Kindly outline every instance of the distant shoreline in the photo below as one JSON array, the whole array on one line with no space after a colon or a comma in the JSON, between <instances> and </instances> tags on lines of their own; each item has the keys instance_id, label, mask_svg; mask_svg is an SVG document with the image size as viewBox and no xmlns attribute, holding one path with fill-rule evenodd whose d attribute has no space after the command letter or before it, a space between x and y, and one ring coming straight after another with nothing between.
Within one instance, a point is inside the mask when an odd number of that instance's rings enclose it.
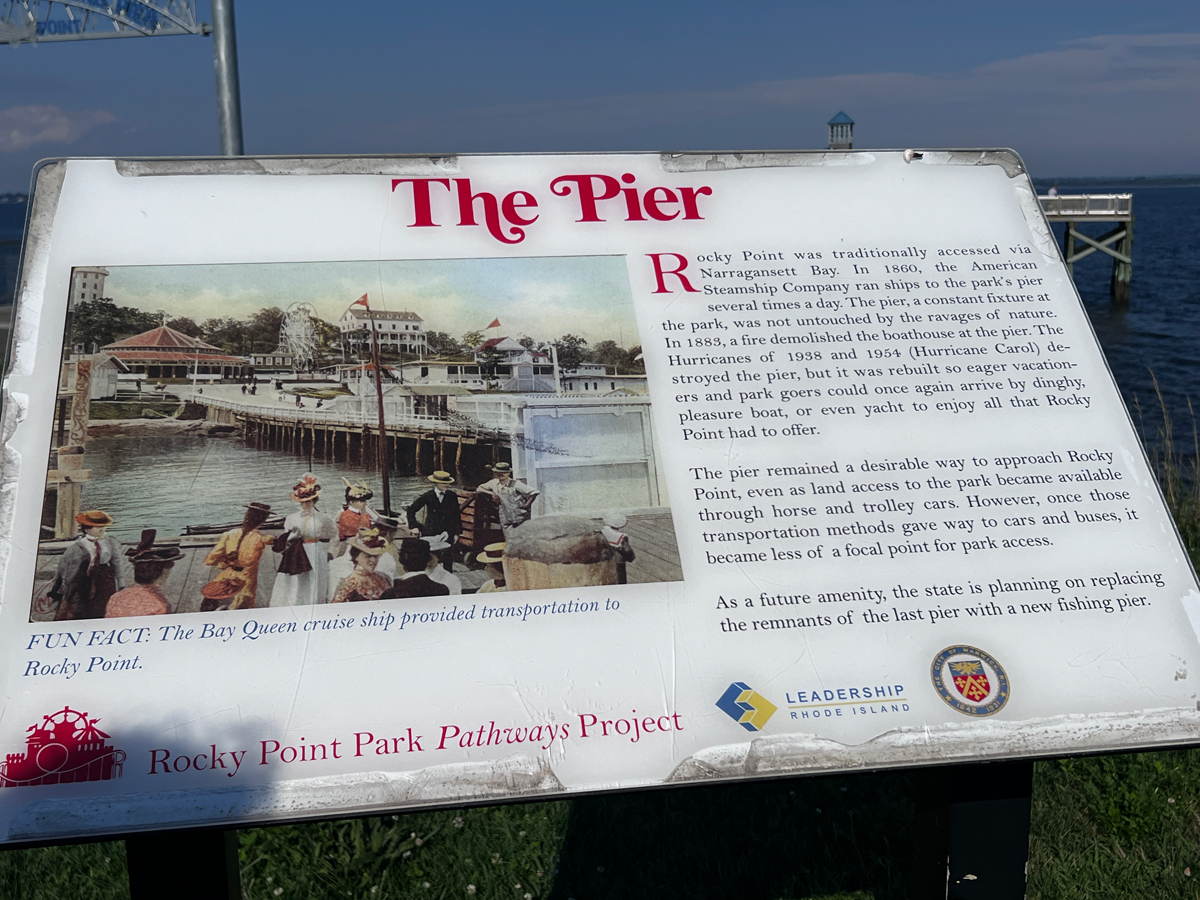
<instances>
[{"instance_id":1,"label":"distant shoreline","mask_svg":"<svg viewBox=\"0 0 1200 900\"><path fill-rule=\"evenodd\" d=\"M1069 193L1072 189L1093 186L1113 187L1117 186L1133 190L1151 188L1200 187L1200 175L1180 176L1069 177L1033 177L1034 185L1042 192L1053 184L1057 184L1061 193Z\"/></svg>"},{"instance_id":2,"label":"distant shoreline","mask_svg":"<svg viewBox=\"0 0 1200 900\"><path fill-rule=\"evenodd\" d=\"M1132 175L1087 176L1031 176L1035 186L1042 190L1055 183L1061 186L1116 185L1135 187L1200 187L1200 174L1188 174L1148 176ZM29 195L21 192L0 192L0 204L26 204Z\"/></svg>"}]
</instances>

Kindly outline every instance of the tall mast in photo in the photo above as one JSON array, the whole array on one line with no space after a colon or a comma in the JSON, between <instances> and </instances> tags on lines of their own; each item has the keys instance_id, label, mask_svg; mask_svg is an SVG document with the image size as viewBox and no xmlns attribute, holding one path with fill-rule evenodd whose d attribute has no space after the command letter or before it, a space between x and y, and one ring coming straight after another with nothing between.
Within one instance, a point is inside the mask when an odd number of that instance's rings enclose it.
<instances>
[{"instance_id":1,"label":"tall mast in photo","mask_svg":"<svg viewBox=\"0 0 1200 900\"><path fill-rule=\"evenodd\" d=\"M377 397L378 427L378 463L381 477L384 514L391 516L389 475L388 470L387 443L381 373L376 325L368 300L369 295L365 294L352 304L366 307L370 324L372 348L372 359Z\"/></svg>"}]
</instances>

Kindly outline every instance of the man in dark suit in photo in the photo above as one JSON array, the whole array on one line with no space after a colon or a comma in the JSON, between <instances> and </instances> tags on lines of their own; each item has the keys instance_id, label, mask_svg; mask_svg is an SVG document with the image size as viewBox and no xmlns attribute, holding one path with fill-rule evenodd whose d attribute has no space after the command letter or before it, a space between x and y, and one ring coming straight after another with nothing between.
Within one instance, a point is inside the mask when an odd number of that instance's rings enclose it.
<instances>
[{"instance_id":1,"label":"man in dark suit in photo","mask_svg":"<svg viewBox=\"0 0 1200 900\"><path fill-rule=\"evenodd\" d=\"M446 471L436 471L427 478L434 485L431 489L417 497L406 509L407 523L411 536L430 536L445 533L450 546L437 554L447 572L453 571L452 554L458 536L462 531L460 507L456 493L448 487L456 480ZM425 509L425 523L418 523L416 516L421 509Z\"/></svg>"},{"instance_id":2,"label":"man in dark suit in photo","mask_svg":"<svg viewBox=\"0 0 1200 900\"><path fill-rule=\"evenodd\" d=\"M426 570L432 555L427 542L417 538L403 538L397 548L400 571L392 586L381 595L380 599L391 599L449 595L449 587L428 577Z\"/></svg>"}]
</instances>

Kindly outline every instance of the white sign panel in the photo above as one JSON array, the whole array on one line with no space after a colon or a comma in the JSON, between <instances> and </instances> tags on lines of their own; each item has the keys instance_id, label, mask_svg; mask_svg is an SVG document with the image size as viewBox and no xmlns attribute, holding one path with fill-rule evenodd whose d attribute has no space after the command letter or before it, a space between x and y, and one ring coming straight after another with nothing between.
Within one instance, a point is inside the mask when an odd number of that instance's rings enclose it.
<instances>
[{"instance_id":1,"label":"white sign panel","mask_svg":"<svg viewBox=\"0 0 1200 900\"><path fill-rule=\"evenodd\" d=\"M1186 743L1197 738L1198 584L1020 161L1010 152L506 155L439 158L51 162L38 175L4 403L0 835L15 842L202 824L245 823L688 782Z\"/></svg>"}]
</instances>

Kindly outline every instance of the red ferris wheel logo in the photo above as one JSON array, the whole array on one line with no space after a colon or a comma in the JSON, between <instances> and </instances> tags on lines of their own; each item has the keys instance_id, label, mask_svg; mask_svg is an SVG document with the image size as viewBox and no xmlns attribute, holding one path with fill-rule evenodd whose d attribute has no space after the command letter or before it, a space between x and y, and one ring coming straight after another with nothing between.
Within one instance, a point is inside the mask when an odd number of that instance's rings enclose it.
<instances>
[{"instance_id":1,"label":"red ferris wheel logo","mask_svg":"<svg viewBox=\"0 0 1200 900\"><path fill-rule=\"evenodd\" d=\"M126 753L105 742L110 736L96 727L97 719L65 706L61 710L43 717L43 722L29 727L25 754L9 753L0 765L0 787L8 787L107 780L121 776Z\"/></svg>"}]
</instances>

